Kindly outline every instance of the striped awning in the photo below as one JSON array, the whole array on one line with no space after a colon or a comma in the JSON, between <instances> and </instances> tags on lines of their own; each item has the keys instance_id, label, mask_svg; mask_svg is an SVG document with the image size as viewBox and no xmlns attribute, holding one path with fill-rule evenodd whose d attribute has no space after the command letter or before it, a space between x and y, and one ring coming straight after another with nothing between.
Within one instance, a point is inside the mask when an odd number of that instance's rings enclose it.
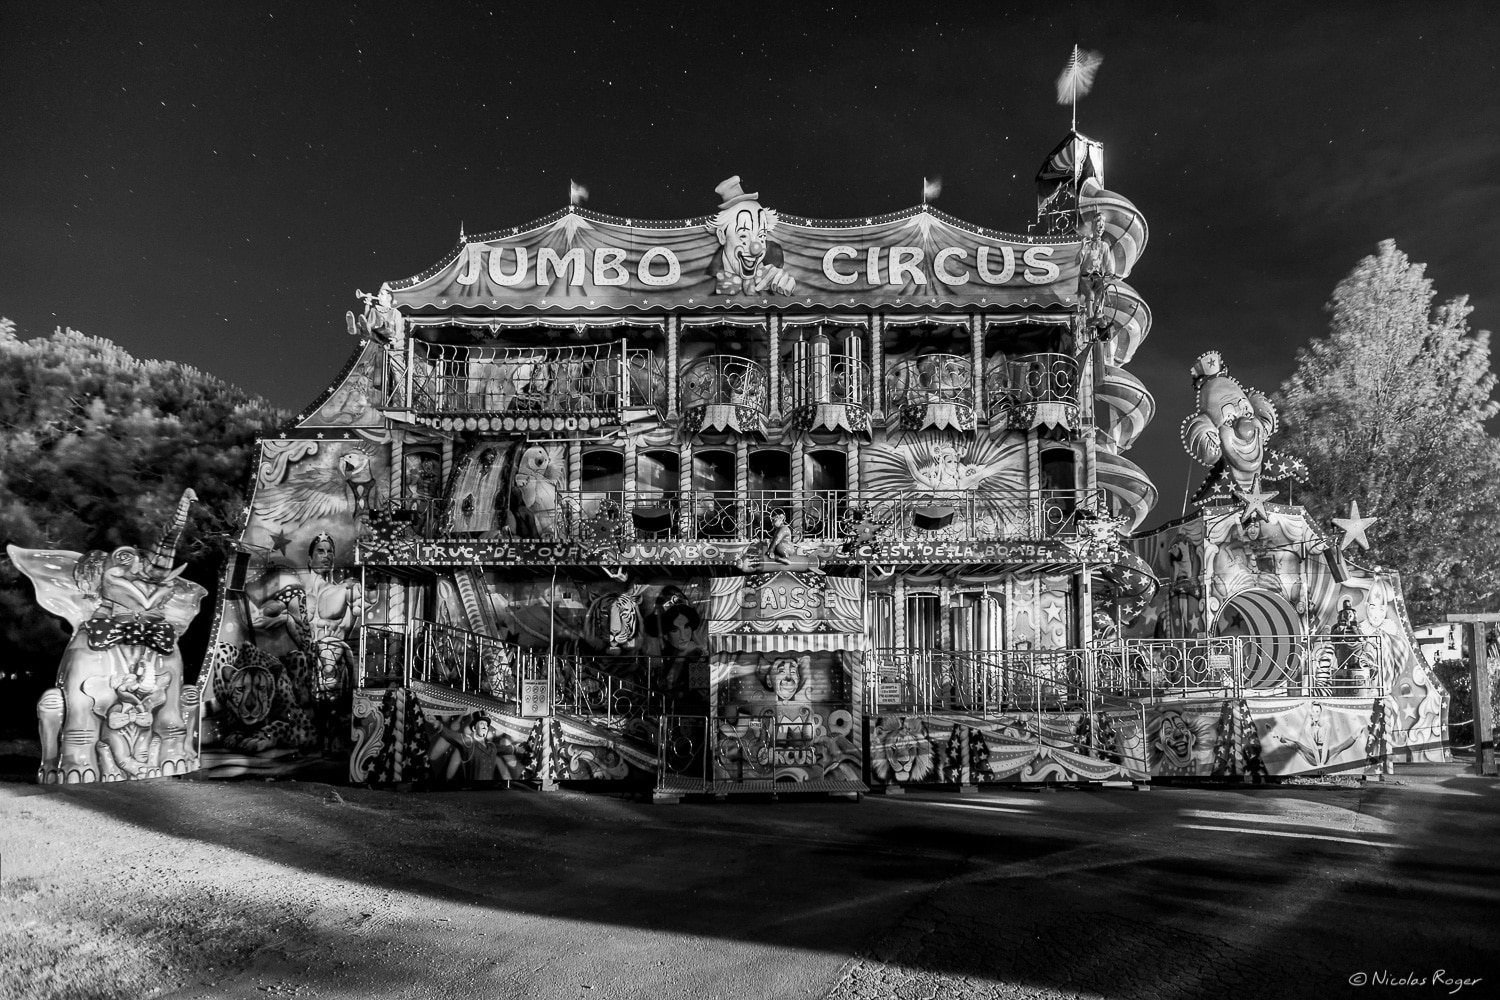
<instances>
[{"instance_id":1,"label":"striped awning","mask_svg":"<svg viewBox=\"0 0 1500 1000\"><path fill-rule=\"evenodd\" d=\"M709 653L756 652L790 652L849 651L863 652L868 646L867 636L859 633L796 633L770 634L756 633L752 634L713 634L709 636Z\"/></svg>"}]
</instances>

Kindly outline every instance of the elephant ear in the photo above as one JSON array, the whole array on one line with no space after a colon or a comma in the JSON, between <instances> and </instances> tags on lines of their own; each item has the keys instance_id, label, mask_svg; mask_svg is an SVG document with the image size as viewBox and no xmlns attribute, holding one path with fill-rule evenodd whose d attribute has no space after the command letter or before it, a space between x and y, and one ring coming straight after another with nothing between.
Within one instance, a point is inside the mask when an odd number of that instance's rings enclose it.
<instances>
[{"instance_id":1,"label":"elephant ear","mask_svg":"<svg viewBox=\"0 0 1500 1000\"><path fill-rule=\"evenodd\" d=\"M1182 439L1185 448L1191 456L1205 466L1213 465L1221 456L1222 448L1217 426L1211 417L1199 412L1184 423L1182 430Z\"/></svg>"},{"instance_id":2,"label":"elephant ear","mask_svg":"<svg viewBox=\"0 0 1500 1000\"><path fill-rule=\"evenodd\" d=\"M73 551L28 549L7 544L7 551L12 561L32 582L36 591L37 602L46 610L66 620L75 628L91 616L97 604L97 596L81 589L74 574L84 555Z\"/></svg>"}]
</instances>

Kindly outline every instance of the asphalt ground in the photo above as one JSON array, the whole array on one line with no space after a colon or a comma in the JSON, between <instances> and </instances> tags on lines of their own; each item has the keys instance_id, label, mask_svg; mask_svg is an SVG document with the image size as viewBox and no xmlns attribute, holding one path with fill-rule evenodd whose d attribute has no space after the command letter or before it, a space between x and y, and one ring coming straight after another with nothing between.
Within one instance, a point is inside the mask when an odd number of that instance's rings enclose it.
<instances>
[{"instance_id":1,"label":"asphalt ground","mask_svg":"<svg viewBox=\"0 0 1500 1000\"><path fill-rule=\"evenodd\" d=\"M0 971L0 997L427 998L1150 997L1500 996L1500 843L1500 785L1452 766L1404 770L1385 782L1315 786L993 789L967 795L937 791L851 801L818 799L653 805L626 797L568 792L389 792L305 782L170 780L60 788L0 783Z\"/></svg>"}]
</instances>

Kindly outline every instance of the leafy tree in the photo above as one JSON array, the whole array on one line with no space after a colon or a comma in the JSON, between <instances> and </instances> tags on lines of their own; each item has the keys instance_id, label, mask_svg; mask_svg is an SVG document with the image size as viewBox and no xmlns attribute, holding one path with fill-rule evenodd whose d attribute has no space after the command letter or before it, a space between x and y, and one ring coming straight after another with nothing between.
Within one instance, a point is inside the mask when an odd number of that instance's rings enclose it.
<instances>
[{"instance_id":1,"label":"leafy tree","mask_svg":"<svg viewBox=\"0 0 1500 1000\"><path fill-rule=\"evenodd\" d=\"M14 322L0 318L0 541L22 546L83 551L154 543L169 522L183 489L193 487L201 502L194 507L178 553L189 565L184 575L216 592L222 560L243 513L257 437L272 435L287 416L262 400L191 367L173 362L137 359L108 340L61 328L48 337L20 340ZM8 679L6 713L28 717L34 697L50 680L68 635L67 625L35 605L32 587L7 559L0 559L0 675ZM213 613L208 601L183 643L187 663L201 662Z\"/></svg>"},{"instance_id":2,"label":"leafy tree","mask_svg":"<svg viewBox=\"0 0 1500 1000\"><path fill-rule=\"evenodd\" d=\"M1281 387L1277 401L1284 420L1284 446L1309 464L1310 482L1297 496L1319 520L1348 515L1350 501L1357 501L1362 515L1381 519L1369 530L1370 552L1355 557L1401 572L1410 614L1415 622L1439 621L1446 612L1494 607L1500 590L1500 470L1500 447L1485 426L1500 407L1494 400L1488 332L1470 332L1466 296L1434 305L1436 292L1423 270L1387 239L1338 284L1327 307L1331 315L1329 333L1298 352L1298 368Z\"/></svg>"}]
</instances>

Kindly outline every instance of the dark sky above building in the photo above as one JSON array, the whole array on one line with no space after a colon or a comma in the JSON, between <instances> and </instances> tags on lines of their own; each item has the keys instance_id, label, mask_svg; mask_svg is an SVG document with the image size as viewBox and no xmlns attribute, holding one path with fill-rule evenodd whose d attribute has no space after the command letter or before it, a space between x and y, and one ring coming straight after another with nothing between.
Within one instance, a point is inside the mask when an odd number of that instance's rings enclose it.
<instances>
[{"instance_id":1,"label":"dark sky above building","mask_svg":"<svg viewBox=\"0 0 1500 1000\"><path fill-rule=\"evenodd\" d=\"M733 173L783 213L823 218L865 216L918 204L923 177L942 177L938 208L976 224L1023 234L1035 213L1034 170L1069 127L1069 109L1055 104L1054 81L1075 42L1105 54L1093 92L1079 103L1079 130L1105 143L1106 186L1133 200L1151 224L1150 244L1130 280L1154 310L1154 329L1131 366L1158 398L1158 417L1130 455L1155 478L1163 497L1150 524L1175 516L1201 472L1181 450L1176 429L1192 405L1188 367L1203 350L1220 349L1241 381L1271 391L1294 367L1296 349L1327 329L1323 305L1340 277L1386 237L1428 268L1442 298L1470 294L1475 329L1500 322L1500 258L1493 243L1500 214L1500 19L1483 3L893 4L238 4L4 3L0 14L0 311L31 337L65 325L114 340L137 355L190 362L295 411L313 400L353 348L342 323L356 291L421 272L451 249L459 234L520 225L567 204L570 178L590 189L589 209L634 218L681 218L713 210L715 185Z\"/></svg>"}]
</instances>

